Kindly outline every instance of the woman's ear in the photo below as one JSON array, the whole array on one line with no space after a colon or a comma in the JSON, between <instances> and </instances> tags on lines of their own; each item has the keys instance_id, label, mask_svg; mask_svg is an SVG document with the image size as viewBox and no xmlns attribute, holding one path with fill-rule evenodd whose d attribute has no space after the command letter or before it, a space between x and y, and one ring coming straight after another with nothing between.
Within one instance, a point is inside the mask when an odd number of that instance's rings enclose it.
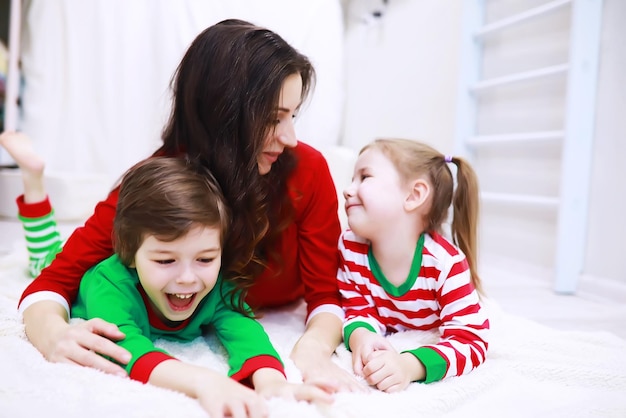
<instances>
[{"instance_id":1,"label":"woman's ear","mask_svg":"<svg viewBox=\"0 0 626 418\"><path fill-rule=\"evenodd\" d=\"M408 211L412 211L424 205L427 200L430 193L430 185L424 179L420 178L411 182L410 185L409 193L404 203L404 208Z\"/></svg>"}]
</instances>

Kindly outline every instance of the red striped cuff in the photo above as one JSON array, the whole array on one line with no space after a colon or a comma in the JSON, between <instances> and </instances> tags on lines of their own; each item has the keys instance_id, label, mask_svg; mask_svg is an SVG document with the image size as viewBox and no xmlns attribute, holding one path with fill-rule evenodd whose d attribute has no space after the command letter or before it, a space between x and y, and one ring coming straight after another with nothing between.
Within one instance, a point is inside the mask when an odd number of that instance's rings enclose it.
<instances>
[{"instance_id":1,"label":"red striped cuff","mask_svg":"<svg viewBox=\"0 0 626 418\"><path fill-rule=\"evenodd\" d=\"M152 372L157 365L164 361L175 358L162 352L156 351L150 352L143 355L136 360L129 374L130 379L139 381L143 383L147 383Z\"/></svg>"},{"instance_id":2,"label":"red striped cuff","mask_svg":"<svg viewBox=\"0 0 626 418\"><path fill-rule=\"evenodd\" d=\"M39 218L48 215L52 212L52 208L48 196L43 200L39 202L33 203L24 203L24 195L20 195L16 200L19 215L26 218Z\"/></svg>"}]
</instances>

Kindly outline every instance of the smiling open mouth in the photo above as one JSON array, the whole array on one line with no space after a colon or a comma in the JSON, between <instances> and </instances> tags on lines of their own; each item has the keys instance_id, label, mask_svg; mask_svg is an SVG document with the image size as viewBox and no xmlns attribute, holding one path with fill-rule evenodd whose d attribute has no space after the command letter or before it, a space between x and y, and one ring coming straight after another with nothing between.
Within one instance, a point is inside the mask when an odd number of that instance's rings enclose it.
<instances>
[{"instance_id":1,"label":"smiling open mouth","mask_svg":"<svg viewBox=\"0 0 626 418\"><path fill-rule=\"evenodd\" d=\"M180 294L167 294L167 298L171 309L175 311L183 311L189 309L192 305L196 295L196 293L184 294Z\"/></svg>"}]
</instances>

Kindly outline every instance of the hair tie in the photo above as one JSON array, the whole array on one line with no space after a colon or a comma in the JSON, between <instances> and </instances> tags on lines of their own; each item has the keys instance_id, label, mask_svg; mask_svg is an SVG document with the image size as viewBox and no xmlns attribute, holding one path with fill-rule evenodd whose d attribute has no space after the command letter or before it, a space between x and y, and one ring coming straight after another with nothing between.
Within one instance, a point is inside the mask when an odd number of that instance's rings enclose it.
<instances>
[{"instance_id":1,"label":"hair tie","mask_svg":"<svg viewBox=\"0 0 626 418\"><path fill-rule=\"evenodd\" d=\"M450 155L446 155L444 156L444 160L447 164L448 163L452 162L453 158L454 157Z\"/></svg>"}]
</instances>

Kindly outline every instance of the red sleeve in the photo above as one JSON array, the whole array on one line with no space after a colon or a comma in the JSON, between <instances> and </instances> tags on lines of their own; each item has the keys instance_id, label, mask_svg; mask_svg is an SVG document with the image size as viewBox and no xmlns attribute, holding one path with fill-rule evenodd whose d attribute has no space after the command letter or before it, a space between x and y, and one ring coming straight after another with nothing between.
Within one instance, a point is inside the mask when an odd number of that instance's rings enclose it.
<instances>
[{"instance_id":1,"label":"red sleeve","mask_svg":"<svg viewBox=\"0 0 626 418\"><path fill-rule=\"evenodd\" d=\"M155 367L164 361L172 359L177 361L177 359L165 353L157 351L153 351L145 354L136 360L129 375L131 379L139 381L143 383L148 383L151 374Z\"/></svg>"},{"instance_id":2,"label":"red sleeve","mask_svg":"<svg viewBox=\"0 0 626 418\"><path fill-rule=\"evenodd\" d=\"M112 228L118 197L118 189L114 189L106 199L97 204L93 214L82 227L76 229L71 235L65 244L62 250L48 267L44 269L38 277L30 283L21 296L20 303L28 295L41 291L49 291L57 293L67 300L69 307L75 301L83 274L91 267L113 254L112 241Z\"/></svg>"},{"instance_id":3,"label":"red sleeve","mask_svg":"<svg viewBox=\"0 0 626 418\"><path fill-rule=\"evenodd\" d=\"M276 370L283 374L286 377L283 365L277 358L269 355L259 355L246 360L241 369L229 377L249 387L253 388L251 377L257 371L262 368L271 368Z\"/></svg>"},{"instance_id":4,"label":"red sleeve","mask_svg":"<svg viewBox=\"0 0 626 418\"><path fill-rule=\"evenodd\" d=\"M327 162L321 153L308 145L301 143L296 149L299 159L297 171L294 177L294 188L300 192L301 201L295 200L298 229L298 247L300 276L304 287L304 298L307 304L307 316L317 307L324 304L330 304L341 306L337 281L338 263L338 241L341 230L338 214L338 203L336 189Z\"/></svg>"}]
</instances>

